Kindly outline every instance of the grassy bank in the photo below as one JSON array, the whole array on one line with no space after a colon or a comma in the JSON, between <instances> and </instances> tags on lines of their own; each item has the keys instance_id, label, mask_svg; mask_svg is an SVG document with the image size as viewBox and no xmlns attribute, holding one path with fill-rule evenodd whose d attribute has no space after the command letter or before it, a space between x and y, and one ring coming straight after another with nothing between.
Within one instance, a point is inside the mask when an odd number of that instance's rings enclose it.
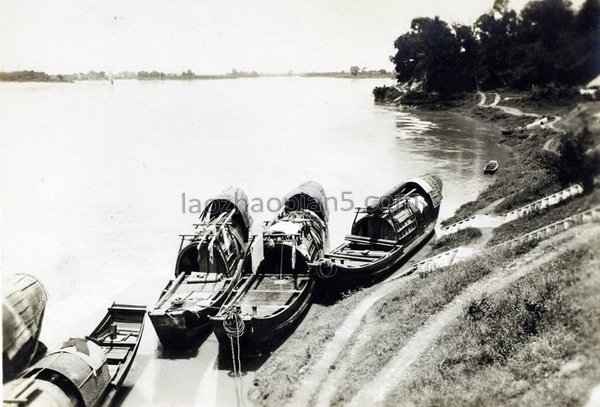
<instances>
[{"instance_id":1,"label":"grassy bank","mask_svg":"<svg viewBox=\"0 0 600 407\"><path fill-rule=\"evenodd\" d=\"M494 230L492 238L488 241L487 245L491 246L511 239L558 221L579 212L584 211L596 205L600 204L600 191L595 191L591 193L574 199L570 201L564 201L558 205L526 215L525 217L502 225Z\"/></svg>"},{"instance_id":2,"label":"grassy bank","mask_svg":"<svg viewBox=\"0 0 600 407\"><path fill-rule=\"evenodd\" d=\"M390 405L551 404L554 399L563 404L581 403L593 382L600 383L599 353L600 323L597 317L600 298L596 291L600 276L591 274L598 266L596 250L600 245L600 238L582 239L576 231L541 242L533 242L506 250L486 250L485 255L421 276L413 276L396 281L393 289L380 298L374 296L377 286L358 291L327 307L319 306L257 372L252 397L261 405L283 406L304 390L303 381L309 379L325 348L350 314L366 299L379 298L363 316L359 327L349 338L328 369L324 386L314 397L323 396L332 405L345 405L394 358L431 317L442 311L472 285L510 270L514 271L529 267L530 274L509 287L468 304L459 318L412 367L409 380L400 381L388 400ZM496 203L490 211L502 213L541 198L575 181L584 181L576 171L566 177L561 156L543 149L551 139L572 140L580 136L583 141L576 155L566 156L573 167L584 168L589 156L591 138L585 133L591 128L585 123L577 127L567 124L563 134L539 128L525 131L513 130L506 133L504 142L512 146L515 153L513 161L502 164L493 184L479 195L477 200L463 206L449 223ZM598 204L599 195L589 190L587 194L552 208L532 214L495 230L489 244L497 244ZM470 228L430 243L431 255L464 245L482 245L491 232ZM492 116L499 127L513 126L518 120ZM558 258L554 255L567 243L576 249ZM463 105L460 111L478 112L479 108ZM534 253L539 269L528 266ZM581 312L582 307L589 307L589 311Z\"/></svg>"},{"instance_id":3,"label":"grassy bank","mask_svg":"<svg viewBox=\"0 0 600 407\"><path fill-rule=\"evenodd\" d=\"M587 399L589 390L600 382L600 292L597 288L600 283L599 263L596 254L600 237L560 256L509 288L468 304L463 316L439 338L434 348L414 367L410 382L399 387L390 399L404 400L407 405L433 406L484 405L583 405Z\"/></svg>"},{"instance_id":4,"label":"grassy bank","mask_svg":"<svg viewBox=\"0 0 600 407\"><path fill-rule=\"evenodd\" d=\"M437 341L433 351L428 350L411 370L409 382L403 381L388 399L390 405L400 405L538 404L536 397L541 397L547 385L556 386L555 393L570 387L561 400L582 401L596 379L600 382L600 355L600 321L597 317L600 305L600 295L595 288L600 283L596 253L600 240L597 236L593 241L581 241L575 249L547 261L538 269L509 288L473 301L465 306L464 313ZM363 319L361 326L329 369L329 376L336 375L334 391L330 399L331 405L345 405L390 362L432 315L436 314L472 284L493 273L501 273L509 269L518 270L528 261L530 250L536 249L536 259L552 254L563 241L578 235L574 233L567 237L559 237L550 243L521 245L510 250L489 252L484 256L431 273L422 278L414 277L375 304ZM323 349L349 313L377 287L372 287L344 299L333 306L320 308L318 314L307 320L263 366L256 375L253 397L260 405L273 406L286 405L302 388L302 380L307 377L322 355ZM488 383L493 383L494 392L489 393ZM583 306L589 308L585 313L579 314Z\"/></svg>"},{"instance_id":5,"label":"grassy bank","mask_svg":"<svg viewBox=\"0 0 600 407\"><path fill-rule=\"evenodd\" d=\"M452 234L444 236L433 241L430 245L431 251L428 255L432 256L461 246L471 244L483 236L480 229L470 227Z\"/></svg>"},{"instance_id":6,"label":"grassy bank","mask_svg":"<svg viewBox=\"0 0 600 407\"><path fill-rule=\"evenodd\" d=\"M522 125L533 122L532 117L512 116L492 108L484 108L477 106L461 107L460 111L484 121L492 122L503 129L504 137L501 142L513 148L513 158L508 162L500 164L500 168L494 176L494 182L481 193L476 200L462 205L453 216L440 223L445 226L465 218L500 200L499 204L494 207L493 212L504 213L559 190L573 183L581 183L590 191L594 178L600 172L597 133L594 115L599 109L599 103L587 103L585 110L574 104L574 100L568 99L568 105L546 103L546 116L568 115L560 131L535 127L526 130ZM554 140L559 147L557 152L548 151L545 147Z\"/></svg>"},{"instance_id":7,"label":"grassy bank","mask_svg":"<svg viewBox=\"0 0 600 407\"><path fill-rule=\"evenodd\" d=\"M454 265L441 272L435 272L412 280L391 295L380 300L373 309L373 317L368 328L372 333L371 338L360 346L354 357L349 358L347 368L332 400L332 404L336 405L348 403L361 387L371 381L386 363L390 361L430 316L440 311L468 286L492 272L495 268L500 267L512 256L512 252L505 251L501 253L495 253L460 264ZM343 357L348 355L349 351Z\"/></svg>"},{"instance_id":8,"label":"grassy bank","mask_svg":"<svg viewBox=\"0 0 600 407\"><path fill-rule=\"evenodd\" d=\"M490 273L493 268L502 266L514 255L513 251L523 249L517 248L512 251L491 254L484 257L453 266L442 272L433 273L424 278L414 278L403 285L391 295L381 300L374 306L369 328L374 334L360 352L360 363L353 364L348 370L334 397L334 403L347 402L361 387L365 383L375 375L383 365L430 316L442 308L467 286ZM255 387L252 397L263 405L285 405L297 390L299 382L314 364L322 353L325 343L331 339L336 329L361 300L373 292L376 286L354 294L329 307L320 307L318 313L306 319L293 335L271 357L256 374ZM350 346L339 356L343 359L349 355ZM332 371L338 367L332 366Z\"/></svg>"},{"instance_id":9,"label":"grassy bank","mask_svg":"<svg viewBox=\"0 0 600 407\"><path fill-rule=\"evenodd\" d=\"M314 304L309 315L288 339L267 361L257 372L253 390L251 390L251 398L255 399L260 405L279 405L292 397L300 380L308 373L308 369L323 353L325 343L333 338L334 334L340 323L360 301L372 292L374 288L359 291L339 301L335 306L335 318L331 312L331 307Z\"/></svg>"}]
</instances>

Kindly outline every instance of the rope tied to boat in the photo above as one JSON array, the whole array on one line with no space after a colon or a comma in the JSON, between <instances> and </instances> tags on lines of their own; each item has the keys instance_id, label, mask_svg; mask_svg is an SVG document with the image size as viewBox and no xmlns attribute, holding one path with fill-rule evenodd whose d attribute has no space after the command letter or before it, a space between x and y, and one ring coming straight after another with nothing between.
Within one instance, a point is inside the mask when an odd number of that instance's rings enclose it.
<instances>
[{"instance_id":1,"label":"rope tied to boat","mask_svg":"<svg viewBox=\"0 0 600 407\"><path fill-rule=\"evenodd\" d=\"M337 269L336 265L327 260L323 261L321 261L315 269L317 276L321 279L329 279L333 277L337 274Z\"/></svg>"},{"instance_id":2,"label":"rope tied to boat","mask_svg":"<svg viewBox=\"0 0 600 407\"><path fill-rule=\"evenodd\" d=\"M240 351L240 337L243 335L245 326L242 318L238 309L232 309L227 312L223 322L224 329L228 336L230 341L231 353L232 371L236 386L236 393L238 405L243 405L242 386L243 384L241 379L242 375L242 369ZM235 379L239 379L239 384L240 388L238 392L238 380ZM237 339L234 346L234 336ZM236 346L237 348L237 359L236 356Z\"/></svg>"},{"instance_id":3,"label":"rope tied to boat","mask_svg":"<svg viewBox=\"0 0 600 407\"><path fill-rule=\"evenodd\" d=\"M182 306L184 303L185 302L183 298L179 297L177 297L171 301L171 306L174 307Z\"/></svg>"},{"instance_id":4,"label":"rope tied to boat","mask_svg":"<svg viewBox=\"0 0 600 407\"><path fill-rule=\"evenodd\" d=\"M227 335L231 338L235 337L237 338L241 337L244 333L245 329L245 324L241 315L239 311L235 309L231 309L227 311L223 320L223 327Z\"/></svg>"}]
</instances>

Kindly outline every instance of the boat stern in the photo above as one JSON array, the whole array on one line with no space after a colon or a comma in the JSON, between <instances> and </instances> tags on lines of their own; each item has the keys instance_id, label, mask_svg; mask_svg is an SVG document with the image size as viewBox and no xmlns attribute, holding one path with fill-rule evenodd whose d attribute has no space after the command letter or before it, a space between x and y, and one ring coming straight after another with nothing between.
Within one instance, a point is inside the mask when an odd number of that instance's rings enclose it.
<instances>
[{"instance_id":1,"label":"boat stern","mask_svg":"<svg viewBox=\"0 0 600 407\"><path fill-rule=\"evenodd\" d=\"M166 347L179 346L184 346L192 342L204 333L208 331L210 327L210 322L205 312L193 312L186 310L181 310L167 311L158 309L149 311L148 314L157 335L161 343Z\"/></svg>"}]
</instances>

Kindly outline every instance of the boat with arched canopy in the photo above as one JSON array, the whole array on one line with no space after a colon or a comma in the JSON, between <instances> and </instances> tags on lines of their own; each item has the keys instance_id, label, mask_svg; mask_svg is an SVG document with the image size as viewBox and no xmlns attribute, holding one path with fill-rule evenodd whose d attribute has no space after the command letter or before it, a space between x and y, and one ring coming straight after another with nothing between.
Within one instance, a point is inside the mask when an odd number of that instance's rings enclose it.
<instances>
[{"instance_id":1,"label":"boat with arched canopy","mask_svg":"<svg viewBox=\"0 0 600 407\"><path fill-rule=\"evenodd\" d=\"M230 349L234 342L239 345L238 349L245 355L260 353L295 326L310 306L315 281L309 275L308 264L322 257L328 245L328 212L324 190L318 183L310 181L304 183L286 195L281 213L273 220L265 224L262 237L256 241L251 260L245 265L243 276L235 286L230 300L225 302L218 314L212 317L213 329L223 349Z\"/></svg>"},{"instance_id":2,"label":"boat with arched canopy","mask_svg":"<svg viewBox=\"0 0 600 407\"><path fill-rule=\"evenodd\" d=\"M113 303L104 317L90 335L83 338L71 338L58 349L48 353L36 363L22 372L19 377L3 385L3 406L39 407L57 406L64 407L107 407L112 405L119 392L134 361L141 339L146 311L146 306Z\"/></svg>"},{"instance_id":3,"label":"boat with arched canopy","mask_svg":"<svg viewBox=\"0 0 600 407\"><path fill-rule=\"evenodd\" d=\"M310 271L319 286L334 287L341 289L370 284L381 280L396 270L421 245L431 237L438 217L442 198L442 181L437 175L425 175L396 186L365 208L357 208L350 235L345 236L345 242L320 259L309 264Z\"/></svg>"},{"instance_id":4,"label":"boat with arched canopy","mask_svg":"<svg viewBox=\"0 0 600 407\"><path fill-rule=\"evenodd\" d=\"M210 328L209 316L214 315L231 293L233 286L240 280L243 260L246 255L252 218L248 210L248 198L242 189L230 187L222 192L208 203L200 215L200 222L195 224L196 232L192 234L182 235L175 270L175 278L168 283L161 294L157 303L149 313L150 319L163 346L186 344L198 338Z\"/></svg>"}]
</instances>

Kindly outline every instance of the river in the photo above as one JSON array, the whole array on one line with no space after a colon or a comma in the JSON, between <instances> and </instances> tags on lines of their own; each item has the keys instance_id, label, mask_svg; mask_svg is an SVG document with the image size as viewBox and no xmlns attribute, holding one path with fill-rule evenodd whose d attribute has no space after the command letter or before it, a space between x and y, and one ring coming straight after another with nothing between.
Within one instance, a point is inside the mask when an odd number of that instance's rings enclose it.
<instances>
[{"instance_id":1,"label":"river","mask_svg":"<svg viewBox=\"0 0 600 407\"><path fill-rule=\"evenodd\" d=\"M52 349L69 337L85 335L94 327L112 301L152 305L172 274L179 243L178 234L190 232L197 217L195 207L231 184L244 188L252 203L255 229L275 215L278 199L301 182L311 179L321 183L330 199L330 238L332 247L341 242L353 219L349 206L363 206L367 197L381 193L401 181L430 171L441 176L445 186L440 218L449 217L462 203L473 199L491 180L481 172L488 159L507 160L508 152L498 145L498 132L486 125L454 113L440 112L424 113L373 104L370 89L390 81L378 79L298 78L298 77L198 81L135 81L59 83L0 83L0 135L2 199L2 273L25 272L40 278L49 294L41 339ZM199 350L180 358L167 357L161 350L151 324L147 321L143 342L127 383L136 386L123 393L122 405L228 405L236 401L232 379L215 365L217 343L211 335ZM251 384L251 374L243 382Z\"/></svg>"}]
</instances>

